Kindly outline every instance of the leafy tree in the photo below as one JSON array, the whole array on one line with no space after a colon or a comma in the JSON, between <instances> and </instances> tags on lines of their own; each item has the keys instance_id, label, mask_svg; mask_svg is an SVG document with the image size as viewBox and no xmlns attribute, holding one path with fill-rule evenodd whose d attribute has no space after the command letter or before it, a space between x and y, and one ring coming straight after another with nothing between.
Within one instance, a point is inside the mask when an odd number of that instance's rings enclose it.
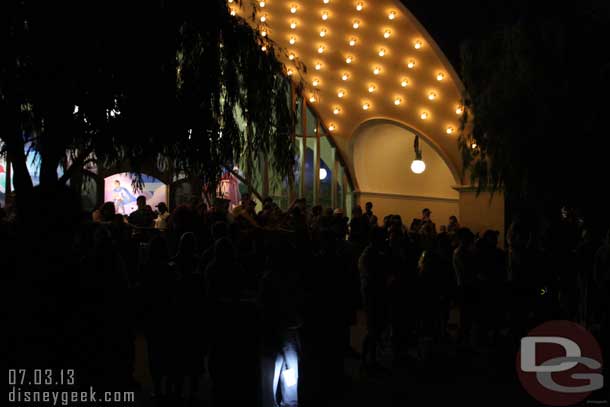
<instances>
[{"instance_id":1,"label":"leafy tree","mask_svg":"<svg viewBox=\"0 0 610 407\"><path fill-rule=\"evenodd\" d=\"M222 167L242 160L249 166L257 154L264 154L277 174L286 175L292 171L294 146L290 134L294 120L281 63L276 55L280 51L269 39L264 38L243 19L231 16L225 0L127 2L118 0L43 2L31 0L10 0L1 4L0 60L0 146L12 161L15 187L18 194L25 194L32 189L24 151L28 146L39 157L41 188L51 191L64 183L91 158L102 166L126 165L136 174L148 160L159 160L177 170L211 185L218 179ZM58 164L65 167L65 176L57 177ZM268 52L260 50L264 42Z\"/></svg>"},{"instance_id":2,"label":"leafy tree","mask_svg":"<svg viewBox=\"0 0 610 407\"><path fill-rule=\"evenodd\" d=\"M465 43L462 48L462 75L468 94L465 101L467 109L462 125L470 131L463 132L459 142L465 166L480 189L505 192L510 208L536 207L542 211L567 202L587 206L601 174L607 171L602 163L605 154L600 147L600 136L606 133L605 115L606 105L598 102L600 96L608 93L610 59L604 50L610 24L608 2L588 1L577 7L557 3L554 7L526 7L517 22L498 27L490 36Z\"/></svg>"}]
</instances>

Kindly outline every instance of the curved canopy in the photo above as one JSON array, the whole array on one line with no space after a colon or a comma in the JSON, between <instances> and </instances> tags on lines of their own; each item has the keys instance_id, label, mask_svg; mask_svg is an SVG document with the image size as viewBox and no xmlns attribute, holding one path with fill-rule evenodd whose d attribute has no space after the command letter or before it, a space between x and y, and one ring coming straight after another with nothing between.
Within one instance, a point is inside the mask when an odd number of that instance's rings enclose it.
<instances>
[{"instance_id":1,"label":"curved canopy","mask_svg":"<svg viewBox=\"0 0 610 407\"><path fill-rule=\"evenodd\" d=\"M457 146L461 108L462 85L456 73L434 41L409 11L398 0L260 0L255 19L258 29L285 50L281 58L285 61L288 74L305 83L304 96L323 121L325 126L340 144L343 137L349 139L361 124L372 119L389 119L403 124L424 137L441 150L452 168L462 168ZM242 10L230 2L237 14L250 17L252 10ZM299 62L305 65L306 70L298 70Z\"/></svg>"}]
</instances>

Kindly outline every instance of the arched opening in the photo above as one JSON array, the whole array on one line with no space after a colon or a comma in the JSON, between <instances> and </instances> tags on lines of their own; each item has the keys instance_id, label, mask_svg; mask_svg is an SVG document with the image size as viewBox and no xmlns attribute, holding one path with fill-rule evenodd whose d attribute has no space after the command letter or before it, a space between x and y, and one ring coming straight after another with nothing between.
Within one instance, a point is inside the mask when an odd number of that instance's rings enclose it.
<instances>
[{"instance_id":1,"label":"arched opening","mask_svg":"<svg viewBox=\"0 0 610 407\"><path fill-rule=\"evenodd\" d=\"M446 224L450 215L459 216L459 193L453 188L457 183L457 173L450 166L440 150L425 138L420 136L420 145L426 169L422 174L414 174L410 167L415 158L414 143L416 132L401 124L387 120L372 120L361 125L354 134L351 145L355 176L359 186L358 197L361 204L369 201L373 203L376 214L381 218L390 214L399 214L407 224L414 218L420 218L422 209L427 208L431 209L436 223L440 226Z\"/></svg>"}]
</instances>

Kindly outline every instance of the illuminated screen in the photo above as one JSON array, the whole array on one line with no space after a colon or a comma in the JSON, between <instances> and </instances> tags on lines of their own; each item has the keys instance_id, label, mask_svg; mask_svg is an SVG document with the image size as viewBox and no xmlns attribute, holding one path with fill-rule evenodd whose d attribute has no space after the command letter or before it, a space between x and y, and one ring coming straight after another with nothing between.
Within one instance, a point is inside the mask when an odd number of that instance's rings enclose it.
<instances>
[{"instance_id":1,"label":"illuminated screen","mask_svg":"<svg viewBox=\"0 0 610 407\"><path fill-rule=\"evenodd\" d=\"M161 181L151 176L141 175L144 183L142 190L136 190L132 185L132 179L130 173L120 173L105 178L104 183L104 202L114 202L116 213L128 215L137 209L136 201L137 197L141 195L145 196L147 200L147 204L153 207L162 202L167 202L167 186Z\"/></svg>"}]
</instances>

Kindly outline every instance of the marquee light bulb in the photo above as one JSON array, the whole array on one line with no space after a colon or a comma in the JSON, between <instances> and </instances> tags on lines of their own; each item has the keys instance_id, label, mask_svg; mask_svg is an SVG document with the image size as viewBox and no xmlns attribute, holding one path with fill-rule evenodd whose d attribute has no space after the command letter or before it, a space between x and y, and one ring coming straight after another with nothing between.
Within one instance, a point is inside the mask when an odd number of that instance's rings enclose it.
<instances>
[{"instance_id":1,"label":"marquee light bulb","mask_svg":"<svg viewBox=\"0 0 610 407\"><path fill-rule=\"evenodd\" d=\"M383 48L379 50L378 55L381 57L385 56L386 50L385 52L385 48L384 50Z\"/></svg>"},{"instance_id":2,"label":"marquee light bulb","mask_svg":"<svg viewBox=\"0 0 610 407\"><path fill-rule=\"evenodd\" d=\"M436 77L437 81L441 81L444 80L445 76L444 74L439 72Z\"/></svg>"},{"instance_id":3,"label":"marquee light bulb","mask_svg":"<svg viewBox=\"0 0 610 407\"><path fill-rule=\"evenodd\" d=\"M415 61L413 60L409 60L407 64L407 66L409 69L413 69L415 66Z\"/></svg>"},{"instance_id":4,"label":"marquee light bulb","mask_svg":"<svg viewBox=\"0 0 610 407\"><path fill-rule=\"evenodd\" d=\"M394 104L397 106L401 104L402 100L401 98L395 98L394 100Z\"/></svg>"},{"instance_id":5,"label":"marquee light bulb","mask_svg":"<svg viewBox=\"0 0 610 407\"><path fill-rule=\"evenodd\" d=\"M356 9L357 11L361 11L363 8L363 4L362 2L358 2L356 5Z\"/></svg>"},{"instance_id":6,"label":"marquee light bulb","mask_svg":"<svg viewBox=\"0 0 610 407\"><path fill-rule=\"evenodd\" d=\"M464 112L464 110L462 106L458 106L456 109L456 114L459 115L463 114Z\"/></svg>"},{"instance_id":7,"label":"marquee light bulb","mask_svg":"<svg viewBox=\"0 0 610 407\"><path fill-rule=\"evenodd\" d=\"M322 20L326 21L327 20L328 20L329 15L327 11L323 11L325 12L322 12Z\"/></svg>"},{"instance_id":8,"label":"marquee light bulb","mask_svg":"<svg viewBox=\"0 0 610 407\"><path fill-rule=\"evenodd\" d=\"M264 46L261 46L261 50L264 52L268 50L267 49L266 45L262 45Z\"/></svg>"},{"instance_id":9,"label":"marquee light bulb","mask_svg":"<svg viewBox=\"0 0 610 407\"><path fill-rule=\"evenodd\" d=\"M383 35L386 39L390 37L391 36L391 32L390 30L386 30Z\"/></svg>"},{"instance_id":10,"label":"marquee light bulb","mask_svg":"<svg viewBox=\"0 0 610 407\"><path fill-rule=\"evenodd\" d=\"M347 81L349 78L349 74L347 73L343 73L341 78L343 81Z\"/></svg>"},{"instance_id":11,"label":"marquee light bulb","mask_svg":"<svg viewBox=\"0 0 610 407\"><path fill-rule=\"evenodd\" d=\"M290 53L289 56L289 60L291 60L291 61L295 59L295 57L296 57L294 53Z\"/></svg>"},{"instance_id":12,"label":"marquee light bulb","mask_svg":"<svg viewBox=\"0 0 610 407\"><path fill-rule=\"evenodd\" d=\"M343 98L345 95L345 91L343 90L339 90L337 94L337 95L339 98Z\"/></svg>"},{"instance_id":13,"label":"marquee light bulb","mask_svg":"<svg viewBox=\"0 0 610 407\"><path fill-rule=\"evenodd\" d=\"M369 85L368 90L369 93L373 93L374 92L376 88L375 85L371 85L373 84Z\"/></svg>"},{"instance_id":14,"label":"marquee light bulb","mask_svg":"<svg viewBox=\"0 0 610 407\"><path fill-rule=\"evenodd\" d=\"M289 42L292 46L293 45L296 43L296 40L294 36L291 36L289 40Z\"/></svg>"},{"instance_id":15,"label":"marquee light bulb","mask_svg":"<svg viewBox=\"0 0 610 407\"><path fill-rule=\"evenodd\" d=\"M448 127L446 130L447 134L452 134L454 132L454 128L452 127Z\"/></svg>"},{"instance_id":16,"label":"marquee light bulb","mask_svg":"<svg viewBox=\"0 0 610 407\"><path fill-rule=\"evenodd\" d=\"M260 22L263 23L267 21L267 15L265 14L260 17Z\"/></svg>"},{"instance_id":17,"label":"marquee light bulb","mask_svg":"<svg viewBox=\"0 0 610 407\"><path fill-rule=\"evenodd\" d=\"M360 21L358 20L354 20L353 23L353 25L352 25L354 29L358 29L360 25Z\"/></svg>"},{"instance_id":18,"label":"marquee light bulb","mask_svg":"<svg viewBox=\"0 0 610 407\"><path fill-rule=\"evenodd\" d=\"M321 45L320 45L317 50L318 53L320 54L324 53L325 47Z\"/></svg>"},{"instance_id":19,"label":"marquee light bulb","mask_svg":"<svg viewBox=\"0 0 610 407\"><path fill-rule=\"evenodd\" d=\"M347 56L345 61L347 64L351 64L352 60L353 62L353 57L351 56Z\"/></svg>"},{"instance_id":20,"label":"marquee light bulb","mask_svg":"<svg viewBox=\"0 0 610 407\"><path fill-rule=\"evenodd\" d=\"M355 38L351 38L349 41L349 46L353 47L354 46L356 45L356 40Z\"/></svg>"},{"instance_id":21,"label":"marquee light bulb","mask_svg":"<svg viewBox=\"0 0 610 407\"><path fill-rule=\"evenodd\" d=\"M328 31L324 28L322 29L321 29L319 33L320 37L322 37L322 38L326 36L327 32Z\"/></svg>"},{"instance_id":22,"label":"marquee light bulb","mask_svg":"<svg viewBox=\"0 0 610 407\"><path fill-rule=\"evenodd\" d=\"M287 75L290 76L294 75L293 74L293 70L292 69L288 69L287 71Z\"/></svg>"},{"instance_id":23,"label":"marquee light bulb","mask_svg":"<svg viewBox=\"0 0 610 407\"><path fill-rule=\"evenodd\" d=\"M298 24L294 21L291 21L290 26L290 28L294 30L295 28L296 30L297 25Z\"/></svg>"},{"instance_id":24,"label":"marquee light bulb","mask_svg":"<svg viewBox=\"0 0 610 407\"><path fill-rule=\"evenodd\" d=\"M260 1L259 4L260 7L263 8L266 6L266 2L264 1Z\"/></svg>"},{"instance_id":25,"label":"marquee light bulb","mask_svg":"<svg viewBox=\"0 0 610 407\"><path fill-rule=\"evenodd\" d=\"M370 108L370 104L369 103L365 103L362 105L362 109L366 111L367 110Z\"/></svg>"},{"instance_id":26,"label":"marquee light bulb","mask_svg":"<svg viewBox=\"0 0 610 407\"><path fill-rule=\"evenodd\" d=\"M316 101L316 99L314 95L311 95L309 99L310 104L311 103L315 103Z\"/></svg>"},{"instance_id":27,"label":"marquee light bulb","mask_svg":"<svg viewBox=\"0 0 610 407\"><path fill-rule=\"evenodd\" d=\"M316 80L315 78L312 82L312 84L314 87L318 87L320 83L320 80L316 78Z\"/></svg>"},{"instance_id":28,"label":"marquee light bulb","mask_svg":"<svg viewBox=\"0 0 610 407\"><path fill-rule=\"evenodd\" d=\"M381 68L377 67L376 66L373 70L373 74L375 75L379 75L381 71Z\"/></svg>"},{"instance_id":29,"label":"marquee light bulb","mask_svg":"<svg viewBox=\"0 0 610 407\"><path fill-rule=\"evenodd\" d=\"M408 85L408 81L407 79L403 79L401 82L401 86L403 87L407 87Z\"/></svg>"},{"instance_id":30,"label":"marquee light bulb","mask_svg":"<svg viewBox=\"0 0 610 407\"><path fill-rule=\"evenodd\" d=\"M430 92L428 96L428 99L432 101L433 100L435 100L437 96L435 92Z\"/></svg>"},{"instance_id":31,"label":"marquee light bulb","mask_svg":"<svg viewBox=\"0 0 610 407\"><path fill-rule=\"evenodd\" d=\"M323 65L319 62L318 61L315 65L315 70L319 70L317 71L321 70L322 66Z\"/></svg>"},{"instance_id":32,"label":"marquee light bulb","mask_svg":"<svg viewBox=\"0 0 610 407\"><path fill-rule=\"evenodd\" d=\"M421 49L423 45L423 43L419 40L417 40L414 44L414 48L417 49Z\"/></svg>"},{"instance_id":33,"label":"marquee light bulb","mask_svg":"<svg viewBox=\"0 0 610 407\"><path fill-rule=\"evenodd\" d=\"M293 4L292 6L291 4L290 11L293 15L294 14L297 12L297 6Z\"/></svg>"},{"instance_id":34,"label":"marquee light bulb","mask_svg":"<svg viewBox=\"0 0 610 407\"><path fill-rule=\"evenodd\" d=\"M336 115L338 115L341 111L342 110L338 107L335 107L333 110L333 114Z\"/></svg>"},{"instance_id":35,"label":"marquee light bulb","mask_svg":"<svg viewBox=\"0 0 610 407\"><path fill-rule=\"evenodd\" d=\"M235 16L236 14L236 10L233 8L230 9L230 14L231 16Z\"/></svg>"},{"instance_id":36,"label":"marquee light bulb","mask_svg":"<svg viewBox=\"0 0 610 407\"><path fill-rule=\"evenodd\" d=\"M396 17L396 12L394 11L390 11L388 15L388 19L390 20L394 20Z\"/></svg>"},{"instance_id":37,"label":"marquee light bulb","mask_svg":"<svg viewBox=\"0 0 610 407\"><path fill-rule=\"evenodd\" d=\"M336 128L334 124L330 124L328 128L329 131L332 132L333 132Z\"/></svg>"},{"instance_id":38,"label":"marquee light bulb","mask_svg":"<svg viewBox=\"0 0 610 407\"><path fill-rule=\"evenodd\" d=\"M428 112L422 112L420 116L420 117L422 120L426 120L430 117L429 116Z\"/></svg>"}]
</instances>

